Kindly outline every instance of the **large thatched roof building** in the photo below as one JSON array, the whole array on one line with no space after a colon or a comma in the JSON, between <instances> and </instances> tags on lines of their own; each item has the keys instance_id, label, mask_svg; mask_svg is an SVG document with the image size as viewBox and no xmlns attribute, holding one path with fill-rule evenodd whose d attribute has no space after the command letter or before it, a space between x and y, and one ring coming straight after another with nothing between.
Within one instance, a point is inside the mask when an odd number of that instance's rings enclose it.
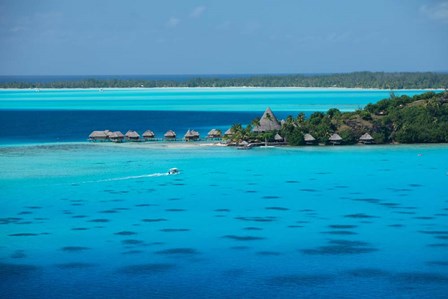
<instances>
[{"instance_id":1,"label":"large thatched roof building","mask_svg":"<svg viewBox=\"0 0 448 299\"><path fill-rule=\"evenodd\" d=\"M260 133L264 132L277 131L281 129L281 126L279 122L275 116L270 108L268 107L265 111L260 120L258 125L254 127L253 131L256 132Z\"/></svg>"}]
</instances>

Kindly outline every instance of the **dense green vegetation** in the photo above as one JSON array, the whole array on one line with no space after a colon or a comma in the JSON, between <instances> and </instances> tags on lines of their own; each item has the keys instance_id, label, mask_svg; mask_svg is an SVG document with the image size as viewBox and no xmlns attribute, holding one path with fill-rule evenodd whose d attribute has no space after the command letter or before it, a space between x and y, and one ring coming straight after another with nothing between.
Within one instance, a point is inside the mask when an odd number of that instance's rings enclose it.
<instances>
[{"instance_id":1,"label":"dense green vegetation","mask_svg":"<svg viewBox=\"0 0 448 299\"><path fill-rule=\"evenodd\" d=\"M316 143L327 144L330 135L337 132L342 138L342 144L355 144L364 133L369 133L374 139L374 143L448 143L448 92L438 93L428 92L414 97L404 96L396 97L392 92L390 98L382 100L374 104L367 105L364 109L353 112L341 112L337 109L331 109L325 113L321 112L315 112L307 119L302 112L295 117L289 116L284 120L280 131L258 134L253 132L252 128L259 120L255 120L245 128L238 124L232 127L234 135L230 137L231 141L238 142L242 140L257 142L267 141L274 142L274 134L278 133L285 138L289 145L305 145L304 135L308 133L315 137Z\"/></svg>"},{"instance_id":2,"label":"dense green vegetation","mask_svg":"<svg viewBox=\"0 0 448 299\"><path fill-rule=\"evenodd\" d=\"M6 82L0 83L0 88L111 88L144 87L148 88L159 87L334 87L357 88L400 89L448 88L448 74L444 73L433 73L429 72L423 73L418 72L412 73L357 72L353 73L330 74L310 75L256 75L248 77L225 78L199 77L183 81L173 80L121 80L117 79L109 80L104 80L90 79L78 81L54 82L41 83L17 82Z\"/></svg>"}]
</instances>

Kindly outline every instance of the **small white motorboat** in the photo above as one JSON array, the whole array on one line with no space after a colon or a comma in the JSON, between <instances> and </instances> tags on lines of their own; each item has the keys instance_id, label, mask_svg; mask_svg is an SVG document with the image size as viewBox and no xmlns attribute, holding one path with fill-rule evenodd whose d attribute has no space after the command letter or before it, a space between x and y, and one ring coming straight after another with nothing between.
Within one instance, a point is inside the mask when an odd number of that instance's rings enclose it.
<instances>
[{"instance_id":1,"label":"small white motorboat","mask_svg":"<svg viewBox=\"0 0 448 299\"><path fill-rule=\"evenodd\" d=\"M168 173L169 175L178 174L180 173L179 169L175 168L170 168L172 169L169 169Z\"/></svg>"}]
</instances>

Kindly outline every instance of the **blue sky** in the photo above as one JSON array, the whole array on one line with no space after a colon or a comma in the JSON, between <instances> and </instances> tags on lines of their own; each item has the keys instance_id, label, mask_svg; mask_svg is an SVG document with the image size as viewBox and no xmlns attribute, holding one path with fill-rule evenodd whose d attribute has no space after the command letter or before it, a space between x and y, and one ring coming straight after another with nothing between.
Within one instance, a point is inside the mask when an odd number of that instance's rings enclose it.
<instances>
[{"instance_id":1,"label":"blue sky","mask_svg":"<svg viewBox=\"0 0 448 299\"><path fill-rule=\"evenodd\" d=\"M146 0L75 0L0 0L0 75L50 75L177 74L280 73L307 73L369 71L448 71L448 0L235 0L203 1L169 0L158 1Z\"/></svg>"}]
</instances>

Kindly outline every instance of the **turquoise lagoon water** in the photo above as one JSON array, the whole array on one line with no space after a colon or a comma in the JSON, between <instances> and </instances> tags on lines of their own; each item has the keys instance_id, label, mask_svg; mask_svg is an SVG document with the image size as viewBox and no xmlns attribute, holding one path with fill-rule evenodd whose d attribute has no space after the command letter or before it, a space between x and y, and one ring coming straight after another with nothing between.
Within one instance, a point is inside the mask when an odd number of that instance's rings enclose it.
<instances>
[{"instance_id":1,"label":"turquoise lagoon water","mask_svg":"<svg viewBox=\"0 0 448 299\"><path fill-rule=\"evenodd\" d=\"M1 173L0 248L0 298L379 298L447 298L448 288L448 146L363 146L341 147L263 148L240 152L232 148L194 146L190 147L126 144L118 145L70 143L27 146L0 146ZM172 166L181 169L180 175L165 175Z\"/></svg>"},{"instance_id":2,"label":"turquoise lagoon water","mask_svg":"<svg viewBox=\"0 0 448 299\"><path fill-rule=\"evenodd\" d=\"M322 111L335 107L345 110L353 110L389 96L389 91L315 89L122 89L118 90L0 90L0 165L0 298L378 298L447 298L448 287L448 145L386 146L259 148L248 151L238 151L233 148L160 144L122 144L50 143L56 141L82 141L94 129L142 130L151 129L155 131L197 129L203 134L213 127L225 128L235 122L249 122L269 105L279 117L300 112ZM165 172L172 167L181 168L181 174L168 176ZM398 91L394 94L417 94L425 91Z\"/></svg>"},{"instance_id":3,"label":"turquoise lagoon water","mask_svg":"<svg viewBox=\"0 0 448 299\"><path fill-rule=\"evenodd\" d=\"M164 89L157 89L65 89L43 90L0 90L0 109L83 110L140 110L163 111L253 111L263 112L268 105L275 111L288 111L292 112L309 111L326 111L331 108L337 108L343 111L353 111L367 104L389 97L390 90L358 89L328 89L296 88L186 88L180 89L170 88ZM425 92L424 90L394 90L396 96L405 94L411 96Z\"/></svg>"}]
</instances>

